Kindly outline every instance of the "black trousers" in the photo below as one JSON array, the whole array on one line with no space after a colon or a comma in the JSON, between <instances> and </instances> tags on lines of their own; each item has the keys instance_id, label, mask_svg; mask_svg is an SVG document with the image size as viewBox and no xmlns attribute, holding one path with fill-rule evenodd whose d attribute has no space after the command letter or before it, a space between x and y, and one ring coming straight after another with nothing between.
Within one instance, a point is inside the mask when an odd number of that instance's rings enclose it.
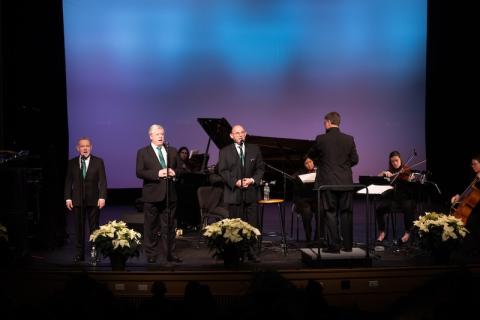
<instances>
[{"instance_id":1,"label":"black trousers","mask_svg":"<svg viewBox=\"0 0 480 320\"><path fill-rule=\"evenodd\" d=\"M246 203L242 206L241 204L229 204L229 212L230 218L240 218L244 221L257 228L259 227L257 204L255 203Z\"/></svg>"},{"instance_id":2,"label":"black trousers","mask_svg":"<svg viewBox=\"0 0 480 320\"><path fill-rule=\"evenodd\" d=\"M173 255L175 250L175 230L176 226L175 211L176 205L174 202L170 204L170 226L168 225L169 219L169 211L166 205L166 201L160 201L162 202L148 203L149 202L144 203L144 249L145 255L149 258L157 258L157 256L161 255L162 249L166 257Z\"/></svg>"},{"instance_id":3,"label":"black trousers","mask_svg":"<svg viewBox=\"0 0 480 320\"><path fill-rule=\"evenodd\" d=\"M353 193L351 192L325 190L327 191L322 192L322 202L325 213L325 221L328 243L329 247L339 248L342 246L347 249L351 249L353 246L353 208L352 204L353 198ZM339 223L340 225L341 235L339 232Z\"/></svg>"},{"instance_id":4,"label":"black trousers","mask_svg":"<svg viewBox=\"0 0 480 320\"><path fill-rule=\"evenodd\" d=\"M100 209L96 206L87 206L82 208L75 206L73 209L73 213L75 216L75 228L77 236L76 240L76 244L77 254L81 257L85 257L85 242L86 232L85 223L88 219L89 235L95 230L99 228L99 223Z\"/></svg>"},{"instance_id":5,"label":"black trousers","mask_svg":"<svg viewBox=\"0 0 480 320\"><path fill-rule=\"evenodd\" d=\"M315 216L315 222L317 218L317 201L316 197L311 198L297 197L293 199L296 207L296 211L301 215L307 241L311 241L312 229L312 220ZM325 220L324 213L322 209L318 214L320 218L320 230L316 230L315 234L315 238L317 241L319 237L324 239L325 233L325 225L324 227Z\"/></svg>"},{"instance_id":6,"label":"black trousers","mask_svg":"<svg viewBox=\"0 0 480 320\"><path fill-rule=\"evenodd\" d=\"M385 218L385 214L396 211L400 210L403 214L404 220L404 230L408 232L410 231L413 225L413 221L415 214L416 202L410 199L402 198L395 199L391 197L381 199L379 204L376 209L376 213L378 229L380 231L386 231Z\"/></svg>"}]
</instances>

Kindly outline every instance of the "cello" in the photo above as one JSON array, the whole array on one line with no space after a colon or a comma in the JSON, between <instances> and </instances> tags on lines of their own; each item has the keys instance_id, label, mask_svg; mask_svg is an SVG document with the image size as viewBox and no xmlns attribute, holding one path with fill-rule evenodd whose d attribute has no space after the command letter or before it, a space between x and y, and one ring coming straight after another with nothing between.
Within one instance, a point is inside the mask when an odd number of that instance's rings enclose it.
<instances>
[{"instance_id":1,"label":"cello","mask_svg":"<svg viewBox=\"0 0 480 320\"><path fill-rule=\"evenodd\" d=\"M458 201L452 205L451 209L451 213L453 213L455 217L461 219L464 224L466 224L469 217L472 211L480 200L480 189L475 186L480 179L477 175L474 179L466 189L460 196Z\"/></svg>"}]
</instances>

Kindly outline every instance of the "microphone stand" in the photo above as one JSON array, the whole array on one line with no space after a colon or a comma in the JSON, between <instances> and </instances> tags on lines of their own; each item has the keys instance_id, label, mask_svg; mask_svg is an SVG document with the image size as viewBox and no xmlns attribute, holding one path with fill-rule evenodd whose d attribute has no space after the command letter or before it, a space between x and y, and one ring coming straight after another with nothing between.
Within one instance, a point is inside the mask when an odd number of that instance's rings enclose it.
<instances>
[{"instance_id":1,"label":"microphone stand","mask_svg":"<svg viewBox=\"0 0 480 320\"><path fill-rule=\"evenodd\" d=\"M286 200L286 178L288 178L293 181L295 180L295 178L283 171L265 162L264 163L265 165L273 170L279 172L281 175L282 173L283 181L283 199Z\"/></svg>"},{"instance_id":2,"label":"microphone stand","mask_svg":"<svg viewBox=\"0 0 480 320\"><path fill-rule=\"evenodd\" d=\"M243 140L241 140L240 143L240 147L242 151L243 157L243 159L241 159L241 176L240 178L241 184L240 188L241 192L241 203L242 221L244 218L246 222L248 222L248 218L246 210L246 190L243 185L243 178L244 180L246 174L245 171L245 159L246 149L245 144ZM245 147L245 151L243 151L244 146Z\"/></svg>"},{"instance_id":3,"label":"microphone stand","mask_svg":"<svg viewBox=\"0 0 480 320\"><path fill-rule=\"evenodd\" d=\"M85 218L86 213L85 198L85 179L83 176L83 164L85 167L85 171L86 169L86 161L83 156L82 154L80 157L81 168L80 171L81 186L80 191L80 215L79 219L80 229L80 233L82 234L78 235L78 239L79 238L78 242L82 241L83 253L84 257L85 255L85 222L86 216ZM82 160L84 160L83 162L82 164Z\"/></svg>"},{"instance_id":4,"label":"microphone stand","mask_svg":"<svg viewBox=\"0 0 480 320\"><path fill-rule=\"evenodd\" d=\"M168 150L168 144L164 142L164 146L166 151L166 169L167 171L165 179L166 181L166 190L167 222L167 259L172 256L172 227L170 203L170 182L169 171Z\"/></svg>"}]
</instances>

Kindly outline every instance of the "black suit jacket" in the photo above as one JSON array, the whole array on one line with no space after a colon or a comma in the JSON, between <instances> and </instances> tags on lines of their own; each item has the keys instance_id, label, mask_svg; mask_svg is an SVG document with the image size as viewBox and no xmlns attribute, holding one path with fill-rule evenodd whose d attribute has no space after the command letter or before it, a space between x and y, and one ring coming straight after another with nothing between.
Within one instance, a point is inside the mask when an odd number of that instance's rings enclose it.
<instances>
[{"instance_id":1,"label":"black suit jacket","mask_svg":"<svg viewBox=\"0 0 480 320\"><path fill-rule=\"evenodd\" d=\"M82 192L85 200L84 205L87 206L98 206L98 198L106 199L107 195L107 185L104 162L101 158L91 155L85 179L83 179L80 167L80 161L78 156L69 160L67 167L67 169L64 192L64 200L71 199L74 206L81 206Z\"/></svg>"},{"instance_id":2,"label":"black suit jacket","mask_svg":"<svg viewBox=\"0 0 480 320\"><path fill-rule=\"evenodd\" d=\"M230 144L220 150L218 166L218 170L223 179L225 184L224 191L224 202L228 204L240 204L242 200L242 194L239 188L235 186L236 181L242 178L242 168L239 155L234 144ZM245 190L245 199L247 203L251 203L256 202L259 198L259 193L258 186L263 176L265 170L263 161L260 150L257 145L249 144L245 144L245 160L244 177L254 179L255 183Z\"/></svg>"},{"instance_id":3,"label":"black suit jacket","mask_svg":"<svg viewBox=\"0 0 480 320\"><path fill-rule=\"evenodd\" d=\"M149 145L137 151L136 168L136 176L141 179L143 179L142 200L144 202L162 202L166 197L167 183L165 178L159 178L158 174L159 170L163 169L161 166L156 153L152 146ZM167 166L175 171L176 175L180 174L182 170L178 168L178 157L177 150L173 147L168 147L167 156ZM176 201L175 185L170 184L169 189L169 201Z\"/></svg>"},{"instance_id":4,"label":"black suit jacket","mask_svg":"<svg viewBox=\"0 0 480 320\"><path fill-rule=\"evenodd\" d=\"M318 164L315 184L315 188L325 185L349 185L353 183L351 167L357 164L359 160L353 136L342 133L337 127L332 127L324 134L317 136L315 143L309 151L309 156L318 158L317 164Z\"/></svg>"}]
</instances>

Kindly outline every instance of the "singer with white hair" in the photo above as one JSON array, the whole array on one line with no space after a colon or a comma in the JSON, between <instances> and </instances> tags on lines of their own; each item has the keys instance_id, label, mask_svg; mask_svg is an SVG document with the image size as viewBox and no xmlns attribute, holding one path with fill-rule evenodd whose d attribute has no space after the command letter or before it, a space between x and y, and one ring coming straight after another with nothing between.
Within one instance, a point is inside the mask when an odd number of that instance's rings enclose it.
<instances>
[{"instance_id":1,"label":"singer with white hair","mask_svg":"<svg viewBox=\"0 0 480 320\"><path fill-rule=\"evenodd\" d=\"M179 161L177 150L165 141L165 130L161 125L155 124L149 127L148 133L150 140L150 144L138 150L136 161L136 176L143 181L142 197L144 216L144 250L148 263L155 263L157 259L161 254L162 248L167 262L183 262L180 258L175 255L175 234L176 222L175 218L176 200L177 200L174 183L176 175L182 171L178 166Z\"/></svg>"},{"instance_id":2,"label":"singer with white hair","mask_svg":"<svg viewBox=\"0 0 480 320\"><path fill-rule=\"evenodd\" d=\"M234 141L220 150L219 155L218 170L223 179L225 184L224 191L224 202L229 205L229 212L231 217L238 217L257 227L257 215L256 204L260 196L259 186L265 170L261 152L257 145L246 143L246 137L247 133L245 129L242 125L234 125L229 136Z\"/></svg>"}]
</instances>

